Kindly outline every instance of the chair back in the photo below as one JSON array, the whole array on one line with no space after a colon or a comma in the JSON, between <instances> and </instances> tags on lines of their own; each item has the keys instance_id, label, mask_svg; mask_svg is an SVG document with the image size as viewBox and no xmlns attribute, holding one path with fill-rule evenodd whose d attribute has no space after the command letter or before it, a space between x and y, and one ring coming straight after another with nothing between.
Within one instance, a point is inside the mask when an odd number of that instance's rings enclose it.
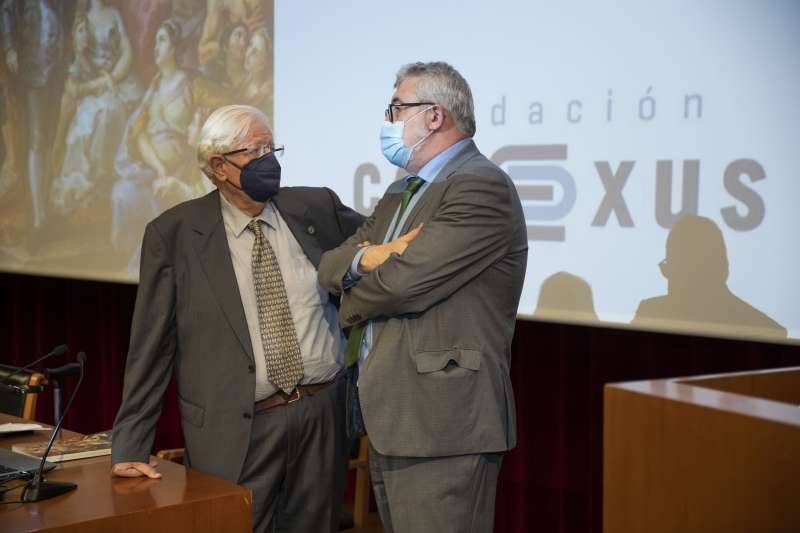
<instances>
[{"instance_id":1,"label":"chair back","mask_svg":"<svg viewBox=\"0 0 800 533\"><path fill-rule=\"evenodd\" d=\"M0 412L24 418L30 420L35 420L36 406L39 389L48 382L44 375L32 370L26 370L16 373L16 367L0 365Z\"/></svg>"}]
</instances>

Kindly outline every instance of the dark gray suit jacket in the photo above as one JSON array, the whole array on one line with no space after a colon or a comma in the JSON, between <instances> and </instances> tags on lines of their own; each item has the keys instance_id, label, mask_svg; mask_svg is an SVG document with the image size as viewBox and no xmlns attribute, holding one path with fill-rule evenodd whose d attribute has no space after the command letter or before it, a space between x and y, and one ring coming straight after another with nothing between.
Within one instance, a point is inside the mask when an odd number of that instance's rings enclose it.
<instances>
[{"instance_id":1,"label":"dark gray suit jacket","mask_svg":"<svg viewBox=\"0 0 800 533\"><path fill-rule=\"evenodd\" d=\"M191 467L236 482L239 477L249 444L255 392L255 370L252 347L230 254L220 207L219 193L215 190L207 196L181 204L165 212L147 226L142 247L141 271L126 367L123 399L113 428L112 462L147 461L152 448L156 423L160 414L163 394L173 372L177 380L180 411L188 461ZM282 188L273 201L308 258L317 267L322 252L338 245L364 221L362 216L343 205L331 190L320 188Z\"/></svg>"},{"instance_id":2,"label":"dark gray suit jacket","mask_svg":"<svg viewBox=\"0 0 800 533\"><path fill-rule=\"evenodd\" d=\"M393 183L362 227L340 247L324 254L318 270L322 286L333 292L343 293L340 318L343 328L372 319L373 323L373 346L359 378L359 392L366 429L376 450L385 455L427 457L502 451L515 447L515 406L509 374L511 343L527 260L527 234L520 200L510 178L470 143L445 166L410 213L403 232L425 222L424 229L401 256L395 256L345 291L341 282L362 241L381 243L400 201L403 182Z\"/></svg>"}]
</instances>

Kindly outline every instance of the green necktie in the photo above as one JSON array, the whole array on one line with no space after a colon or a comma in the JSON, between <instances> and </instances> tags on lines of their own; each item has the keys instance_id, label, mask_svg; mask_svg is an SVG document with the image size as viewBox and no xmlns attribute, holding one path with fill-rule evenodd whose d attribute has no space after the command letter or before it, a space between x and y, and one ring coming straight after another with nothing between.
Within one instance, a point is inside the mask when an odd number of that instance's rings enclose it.
<instances>
[{"instance_id":1,"label":"green necktie","mask_svg":"<svg viewBox=\"0 0 800 533\"><path fill-rule=\"evenodd\" d=\"M352 327L346 345L344 355L345 367L348 368L356 364L359 359L363 338L367 322L363 322ZM408 179L406 186L401 195L401 201L395 223L388 240L393 240L404 213L408 206L412 197L421 187L426 182L422 178L415 176Z\"/></svg>"}]
</instances>

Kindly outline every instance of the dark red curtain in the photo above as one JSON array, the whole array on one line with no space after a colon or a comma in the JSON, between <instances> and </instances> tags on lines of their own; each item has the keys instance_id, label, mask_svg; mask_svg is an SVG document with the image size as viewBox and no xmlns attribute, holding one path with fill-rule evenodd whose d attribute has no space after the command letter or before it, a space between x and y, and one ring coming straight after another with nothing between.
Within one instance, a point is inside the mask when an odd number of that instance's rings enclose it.
<instances>
[{"instance_id":1,"label":"dark red curtain","mask_svg":"<svg viewBox=\"0 0 800 533\"><path fill-rule=\"evenodd\" d=\"M602 504L602 388L609 382L800 365L800 347L793 346L630 331L617 329L518 321L513 347L512 378L516 393L518 421L518 447L506 456L498 487L496 526L497 532L600 532ZM75 280L53 279L0 273L0 363L22 365L48 352L56 344L69 343L70 354L52 361L53 366L73 359L80 349L88 354L86 380L64 425L85 434L111 428L120 400L129 331L135 297L136 286ZM156 450L183 445L173 387L168 392L155 443ZM52 422L52 397L48 391L41 396L37 414L40 420ZM72 390L68 384L64 397Z\"/></svg>"},{"instance_id":2,"label":"dark red curtain","mask_svg":"<svg viewBox=\"0 0 800 533\"><path fill-rule=\"evenodd\" d=\"M87 361L84 382L63 425L81 433L93 433L111 428L121 399L125 360L137 286L132 285L6 274L0 274L0 363L21 366L47 353L56 345L66 343L70 349L68 355L48 359L46 366L53 367L74 360L78 351L86 351ZM156 449L183 446L174 387L170 386L156 438ZM52 394L49 389L38 398L37 419L53 424ZM71 378L64 387L63 398L66 403L75 380Z\"/></svg>"}]
</instances>

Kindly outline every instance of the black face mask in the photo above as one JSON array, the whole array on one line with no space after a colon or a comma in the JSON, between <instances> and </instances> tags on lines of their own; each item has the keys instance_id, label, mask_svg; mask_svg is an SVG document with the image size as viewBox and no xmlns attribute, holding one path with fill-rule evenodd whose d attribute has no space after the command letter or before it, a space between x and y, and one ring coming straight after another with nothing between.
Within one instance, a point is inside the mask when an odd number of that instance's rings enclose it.
<instances>
[{"instance_id":1,"label":"black face mask","mask_svg":"<svg viewBox=\"0 0 800 533\"><path fill-rule=\"evenodd\" d=\"M237 186L230 181L227 181L234 187L241 190L252 199L258 202L266 202L277 194L280 187L281 175L281 167L276 157L274 152L270 152L258 158L252 160L243 166L240 166L226 159L230 163L240 170L240 175L241 187Z\"/></svg>"}]
</instances>

